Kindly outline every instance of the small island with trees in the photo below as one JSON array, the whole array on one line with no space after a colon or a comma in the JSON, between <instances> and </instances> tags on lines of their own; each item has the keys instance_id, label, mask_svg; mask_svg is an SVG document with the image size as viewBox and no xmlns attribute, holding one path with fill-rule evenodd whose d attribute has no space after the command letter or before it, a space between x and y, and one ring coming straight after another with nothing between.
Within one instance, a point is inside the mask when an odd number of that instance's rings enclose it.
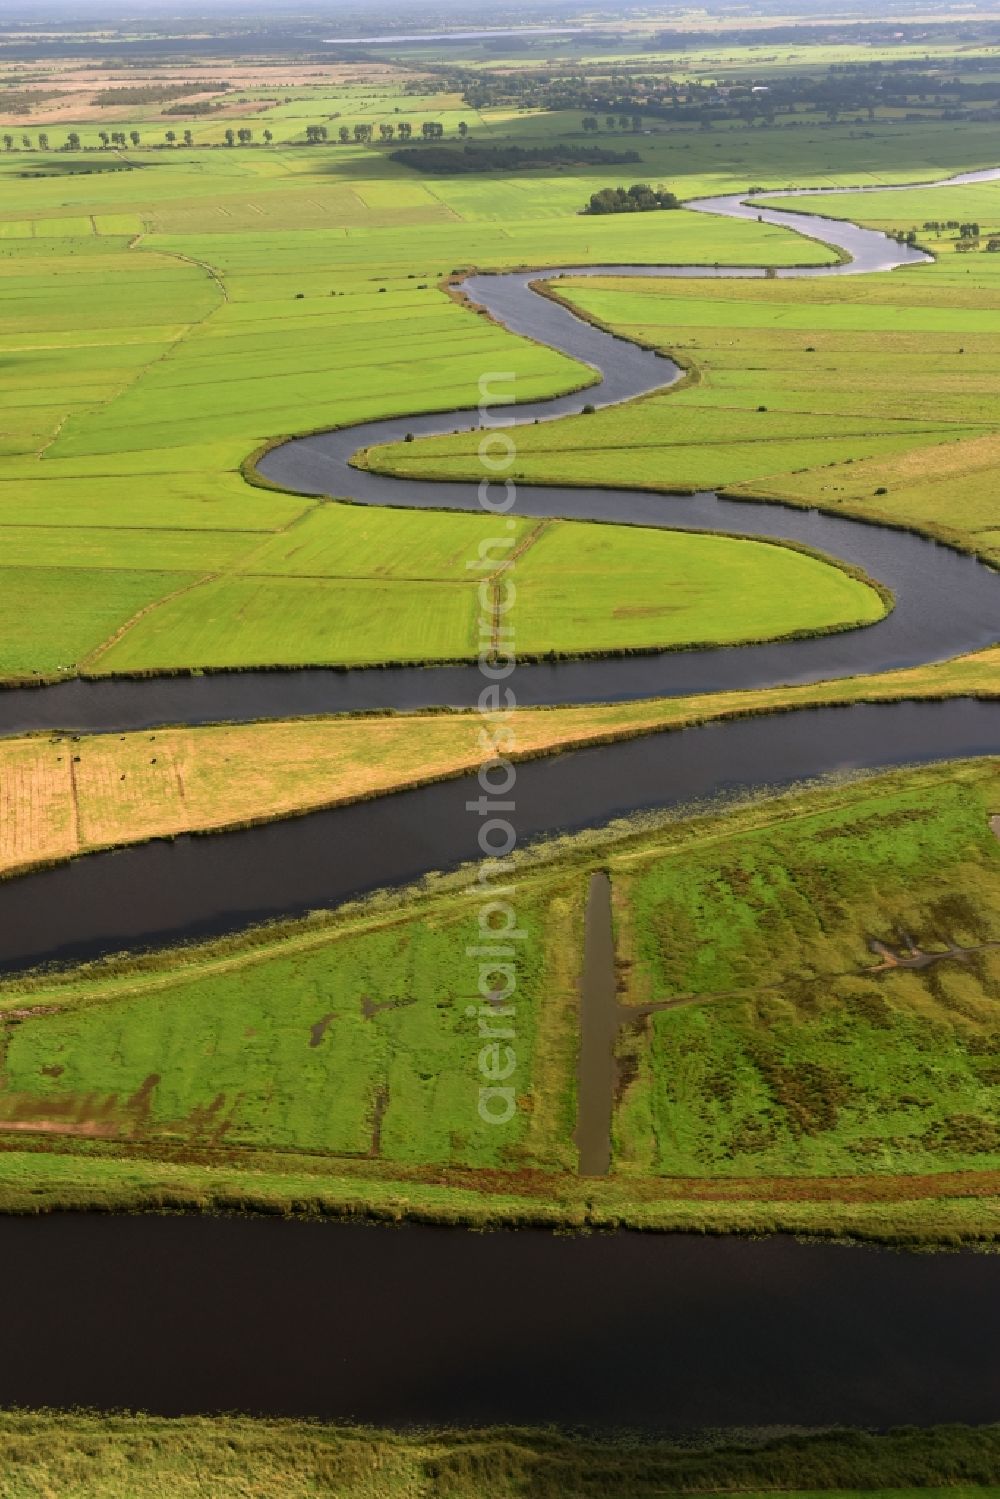
<instances>
[{"instance_id":1,"label":"small island with trees","mask_svg":"<svg viewBox=\"0 0 1000 1499\"><path fill-rule=\"evenodd\" d=\"M588 205L581 211L586 214L598 215L672 209L680 208L680 202L675 194L661 188L653 189L649 184L637 183L627 187L605 188L591 195Z\"/></svg>"}]
</instances>

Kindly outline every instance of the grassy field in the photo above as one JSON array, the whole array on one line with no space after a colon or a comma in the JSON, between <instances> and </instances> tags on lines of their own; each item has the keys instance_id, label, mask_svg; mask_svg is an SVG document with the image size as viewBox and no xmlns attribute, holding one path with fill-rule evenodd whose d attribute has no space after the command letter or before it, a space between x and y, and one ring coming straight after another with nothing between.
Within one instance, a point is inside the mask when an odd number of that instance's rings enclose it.
<instances>
[{"instance_id":1,"label":"grassy field","mask_svg":"<svg viewBox=\"0 0 1000 1499\"><path fill-rule=\"evenodd\" d=\"M242 565L193 583L145 613L84 663L90 674L272 664L347 664L475 659L482 645L481 571L470 571L481 543L497 531L490 518L325 505L279 537L243 557ZM878 592L835 566L786 548L723 538L562 522L546 527L516 521L513 536L519 548L517 598L505 616L522 656L632 650L812 634L873 622L886 612Z\"/></svg>"},{"instance_id":2,"label":"grassy field","mask_svg":"<svg viewBox=\"0 0 1000 1499\"><path fill-rule=\"evenodd\" d=\"M845 1235L922 1246L1000 1242L1000 859L997 761L915 769L631 823L519 852L510 1022L480 1003L474 952L484 933L462 872L341 909L208 944L0 981L0 1211L262 1208L463 1224ZM912 182L996 162L996 125L894 115L695 130L662 123L626 139L639 163L461 177L422 175L361 144L334 145L339 130L441 121L449 139L561 146L587 140L579 111L473 109L412 57L398 62L205 62L164 97L102 103L99 90L138 82L125 67L38 66L31 113L0 112L12 134L0 167L0 679L291 665L470 660L479 648L481 606L466 566L495 521L307 500L245 482L249 456L280 436L395 414L474 406L483 370L513 370L521 401L585 387L591 372L460 307L442 284L466 268L615 262L822 265L831 252L780 229L681 212L595 222L578 211L597 188L642 176L689 196L761 185ZM984 248L1000 221L1000 189L913 190L830 201L830 211L893 229L917 228L938 262L900 276L806 282L563 281L559 291L592 319L678 356L690 378L671 394L522 431L517 479L668 488L719 487L906 524L1000 562L993 480L999 454L1000 258ZM385 1432L311 1423L0 1411L0 1491L11 1499L348 1495L362 1499L652 1499L652 1495L1000 1496L998 1429L717 1435L704 1447L526 1431ZM442 712L0 740L0 875L98 848L285 815L462 772L482 761L479 717ZM878 619L886 600L827 561L777 546L628 528L516 521L519 656L625 651L822 632ZM1000 647L954 662L813 686L513 714L516 756L725 717L822 703L997 693ZM586 896L595 870L611 876L617 987L609 1174L582 1177L575 1144ZM925 56L925 44L830 47L734 46L721 28L718 45L683 48L676 76L708 81ZM485 1038L515 1028L514 1110L501 1129L477 1111ZM403 476L479 474L470 437L377 454ZM577 37L511 55L471 46L472 65L544 68L558 48L583 72L595 43ZM662 65L648 21L602 47L615 69ZM983 222L975 255L922 222L942 217ZM143 68L146 81L177 83L174 61ZM101 142L108 128L136 135L119 151ZM205 114L169 114L173 98L198 101ZM967 51L947 43L949 67L971 66ZM332 144L303 145L318 125Z\"/></svg>"},{"instance_id":3,"label":"grassy field","mask_svg":"<svg viewBox=\"0 0 1000 1499\"><path fill-rule=\"evenodd\" d=\"M201 1141L210 1147L286 1150L404 1165L428 1163L559 1170L572 1164L572 1054L581 912L557 882L519 906L519 924L527 934L516 963L519 1113L508 1129L494 1129L478 1114L475 1067L481 1042L467 1012L477 1013L476 967L465 955L478 938L477 911L468 904L349 924L345 940L313 942L307 928L262 956L251 951L185 976L145 973L131 995L109 1002L100 982L41 1029L26 1021L7 1033L1 1130L90 1138ZM577 943L557 941L557 935L576 932Z\"/></svg>"},{"instance_id":4,"label":"grassy field","mask_svg":"<svg viewBox=\"0 0 1000 1499\"><path fill-rule=\"evenodd\" d=\"M240 465L263 443L285 434L395 413L474 405L483 369L512 369L524 400L586 384L588 371L459 307L439 289L440 280L461 267L630 260L776 264L829 260L826 249L777 228L681 213L599 221L578 214L591 192L622 174L610 167L468 177L422 176L368 146L297 146L307 123L441 116L450 131L460 112L452 96L404 92L400 74L373 64L367 73L330 70L314 82L241 72L224 106L248 121L265 98L275 143L259 149L200 149L235 113L192 120L195 148L155 149L140 119L141 146L120 152L5 152L0 155L0 564L4 568L0 671L5 678L219 666L455 658L470 653L472 605L450 585L462 544L455 522L424 514L387 522L246 485ZM876 350L880 300L865 292L852 325L843 303L857 293L844 281L806 288L820 320L773 298L794 294L791 285L572 290L602 300L596 310L697 360L705 344L705 380L622 415L575 418L523 436L526 468L544 478L623 477L641 483L801 484L821 448L825 462L903 463L955 436L973 470L991 433L989 305L954 376L941 371L962 315L961 299L884 314L913 328ZM720 130L717 140L669 133L635 137L641 172L692 194L745 185L917 178L992 161L989 130L970 122L945 133L917 123L904 134L881 125L863 136L846 126L785 133ZM528 650L637 649L714 635L695 614L666 616L651 575L625 617L613 578L635 572L634 541L551 529L527 556L520 632ZM577 115L493 112L466 121L473 136L531 144L584 140ZM862 388L850 394L839 376L820 399L829 361L795 362L796 316L805 317L803 341L830 340L847 315L843 357L868 361ZM50 131L76 122L85 148L105 119L82 105L93 78L68 72ZM726 620L733 639L816 626L812 589L787 618ZM608 597L596 606L589 554L608 553ZM820 623L858 619L857 599L820 615ZM883 393L907 365L905 410ZM666 577L686 563L661 540ZM761 359L771 362L762 399ZM400 345L399 326L420 334Z\"/></svg>"},{"instance_id":5,"label":"grassy field","mask_svg":"<svg viewBox=\"0 0 1000 1499\"><path fill-rule=\"evenodd\" d=\"M483 181L421 179L377 152L353 146L332 156L318 149L253 154L178 152L119 171L66 172L25 180L14 156L0 160L0 383L0 550L5 581L0 672L8 677L207 666L452 658L470 653L471 595L445 586L485 522L419 514L386 520L247 486L239 469L250 453L274 436L399 412L475 405L483 369L511 369L520 399L531 399L588 382L589 372L462 309L439 289L440 278L461 265L632 258L729 261L823 259L827 252L784 232L679 213L635 227L583 220L576 211L598 179L557 182L543 175ZM542 649L640 648L691 637L645 596L629 620L614 616L617 598L580 618L561 596L576 538L545 538L554 572L536 583L524 625ZM633 569L635 541L602 533L600 547L620 551L619 570ZM803 617L777 621L778 632L816 625L810 597ZM823 619L858 619L856 600ZM399 347L400 323L421 335ZM749 634L772 625L750 620Z\"/></svg>"},{"instance_id":6,"label":"grassy field","mask_svg":"<svg viewBox=\"0 0 1000 1499\"><path fill-rule=\"evenodd\" d=\"M515 1499L528 1493L543 1499L593 1499L613 1491L618 1499L665 1499L680 1493L741 1492L751 1499L779 1491L792 1499L809 1499L818 1492L834 1499L863 1488L874 1499L997 1499L1000 1470L997 1428L936 1428L875 1435L864 1433L724 1434L705 1447L632 1439L606 1441L549 1430L494 1429L397 1433L375 1429L240 1417L175 1419L23 1411L3 1413L0 1440L5 1456L4 1499L47 1499L53 1492L82 1499L156 1499L169 1492L187 1499L230 1499L265 1492L274 1499L309 1499L321 1493L336 1499Z\"/></svg>"},{"instance_id":7,"label":"grassy field","mask_svg":"<svg viewBox=\"0 0 1000 1499\"><path fill-rule=\"evenodd\" d=\"M996 917L1000 848L987 822L999 805L995 762L967 762L759 799L743 807L594 833L522 854L517 881L518 922L531 938L516 950L516 1110L504 1128L485 1127L477 1113L477 1034L467 1015L475 993L475 914L460 874L311 920L210 945L4 982L0 1002L6 1013L0 1203L7 1210L75 1205L275 1206L283 1201L394 1218L412 1211L454 1222L630 1223L657 1228L778 1229L935 1241L1000 1233L995 1006L1000 965ZM570 1138L576 1114L577 1010L585 892L592 868L611 872L621 1009L611 1174L581 1178ZM915 949L934 957L925 967L906 966Z\"/></svg>"},{"instance_id":8,"label":"grassy field","mask_svg":"<svg viewBox=\"0 0 1000 1499\"><path fill-rule=\"evenodd\" d=\"M979 799L959 780L928 798L925 790L879 788L823 815L806 817L647 863L617 882L627 1007L678 1001L649 1018L648 1035L623 1041L623 1056L639 1068L618 1109L615 1158L620 1170L741 1177L902 1174L1000 1165L994 1006L1000 989L1000 951L996 913L1000 852ZM908 955L911 944L938 952L954 946L970 948L968 957L911 970L891 966ZM993 776L979 787L989 808L998 794Z\"/></svg>"}]
</instances>

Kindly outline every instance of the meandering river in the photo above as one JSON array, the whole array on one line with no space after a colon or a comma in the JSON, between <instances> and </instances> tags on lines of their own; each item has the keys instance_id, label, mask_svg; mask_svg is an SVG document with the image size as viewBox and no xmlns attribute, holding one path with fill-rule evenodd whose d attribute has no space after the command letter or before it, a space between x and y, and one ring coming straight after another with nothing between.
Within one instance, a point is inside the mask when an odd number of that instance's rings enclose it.
<instances>
[{"instance_id":1,"label":"meandering river","mask_svg":"<svg viewBox=\"0 0 1000 1499\"><path fill-rule=\"evenodd\" d=\"M235 1408L392 1422L560 1421L675 1431L706 1424L975 1421L997 1417L1000 1262L966 1254L925 1259L825 1246L618 1235L577 1239L221 1219L117 1219L84 1216L0 1221L0 1262L9 1288L0 1403L134 1405L166 1412ZM326 905L475 855L463 779L244 832L129 848L0 884L0 969L237 929L251 921ZM1000 639L1000 578L981 563L912 533L776 505L610 490L521 487L520 513L732 532L804 542L861 567L894 590L897 606L883 622L846 634L768 645L518 667L516 692L523 703L580 702L806 681L940 660ZM1000 751L1000 704L964 701L810 710L653 736L525 764L518 775L518 831L523 840L641 810L834 772ZM50 727L104 730L371 708L474 703L481 681L474 667L372 671L267 672L141 681L76 682L0 693L0 733ZM628 399L672 382L678 367L589 325L530 286L543 272L470 277L467 293L504 323L593 366L601 380L585 393L516 408L521 422ZM287 442L261 460L264 476L303 493L348 496L365 503L478 509L473 485L402 482L350 467L358 448L462 427L469 416L457 412L379 422ZM851 275L916 264L927 257L853 224L745 204L731 196L688 206L785 225L844 249L851 262L778 275ZM764 271L634 266L574 268L572 274L762 275ZM1000 176L1000 170L949 179L955 184Z\"/></svg>"}]
</instances>

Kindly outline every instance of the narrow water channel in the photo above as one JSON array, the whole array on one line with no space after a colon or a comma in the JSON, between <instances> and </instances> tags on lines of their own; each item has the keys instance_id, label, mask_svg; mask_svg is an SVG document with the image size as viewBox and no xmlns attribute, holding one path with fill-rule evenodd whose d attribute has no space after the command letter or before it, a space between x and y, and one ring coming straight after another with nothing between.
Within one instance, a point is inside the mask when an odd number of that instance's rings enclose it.
<instances>
[{"instance_id":1,"label":"narrow water channel","mask_svg":"<svg viewBox=\"0 0 1000 1499\"><path fill-rule=\"evenodd\" d=\"M577 1123L573 1138L579 1152L579 1173L585 1176L601 1176L609 1172L611 1160L611 1131L616 1069L614 1053L619 1021L610 878L603 870L590 877L586 906L583 964L580 989L580 1046L577 1071L578 1099Z\"/></svg>"}]
</instances>

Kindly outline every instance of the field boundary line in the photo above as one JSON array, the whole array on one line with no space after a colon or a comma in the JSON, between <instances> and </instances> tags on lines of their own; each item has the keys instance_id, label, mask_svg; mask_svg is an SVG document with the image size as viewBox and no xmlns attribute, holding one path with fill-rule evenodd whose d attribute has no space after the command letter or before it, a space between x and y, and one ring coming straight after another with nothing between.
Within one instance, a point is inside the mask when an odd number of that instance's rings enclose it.
<instances>
[{"instance_id":1,"label":"field boundary line","mask_svg":"<svg viewBox=\"0 0 1000 1499\"><path fill-rule=\"evenodd\" d=\"M554 517L544 517L525 534L509 554L485 580L492 592L491 629L489 653L490 659L495 661L499 657L503 625L501 590L500 585L505 572L513 567L554 523Z\"/></svg>"},{"instance_id":2,"label":"field boundary line","mask_svg":"<svg viewBox=\"0 0 1000 1499\"><path fill-rule=\"evenodd\" d=\"M102 410L106 412L111 409L116 401L139 384L154 365L167 359L177 347L187 340L195 328L199 327L220 309L214 305L199 317L185 320L181 331L174 337L166 340L160 353L137 369L110 395L89 407L88 411ZM222 280L210 266L176 252L153 249L151 253L158 254L192 265L207 275L218 287L222 295L223 303L228 303L229 298ZM35 455L41 460L61 434L63 427L75 413L71 411L64 415L57 430ZM127 248L132 249L143 236L137 234Z\"/></svg>"},{"instance_id":3,"label":"field boundary line","mask_svg":"<svg viewBox=\"0 0 1000 1499\"><path fill-rule=\"evenodd\" d=\"M159 254L172 258L194 267L205 273L218 287L222 295L223 302L230 303L230 298L224 280L219 272L209 263L179 251L162 249L155 247L150 247L150 253ZM212 308L212 312L205 314L202 318L192 321L189 326L189 330L203 322L217 310Z\"/></svg>"},{"instance_id":4,"label":"field boundary line","mask_svg":"<svg viewBox=\"0 0 1000 1499\"><path fill-rule=\"evenodd\" d=\"M169 602L203 585L219 580L224 575L221 571L198 576L193 580L145 605L117 628L113 633L79 660L76 670L80 671L93 665L139 623L144 618Z\"/></svg>"},{"instance_id":5,"label":"field boundary line","mask_svg":"<svg viewBox=\"0 0 1000 1499\"><path fill-rule=\"evenodd\" d=\"M82 842L79 791L75 767L75 757L69 753L69 778L72 824L71 835L74 848L77 854L82 853L83 846Z\"/></svg>"}]
</instances>

